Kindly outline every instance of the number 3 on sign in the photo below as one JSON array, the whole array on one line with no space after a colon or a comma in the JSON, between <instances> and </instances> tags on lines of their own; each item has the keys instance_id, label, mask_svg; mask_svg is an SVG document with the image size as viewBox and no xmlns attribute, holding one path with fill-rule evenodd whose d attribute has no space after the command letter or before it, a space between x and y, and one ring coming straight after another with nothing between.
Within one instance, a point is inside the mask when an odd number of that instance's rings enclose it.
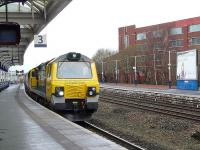
<instances>
[{"instance_id":1,"label":"number 3 on sign","mask_svg":"<svg viewBox=\"0 0 200 150\"><path fill-rule=\"evenodd\" d=\"M42 35L38 35L38 42L39 44L43 44L43 36Z\"/></svg>"},{"instance_id":2,"label":"number 3 on sign","mask_svg":"<svg viewBox=\"0 0 200 150\"><path fill-rule=\"evenodd\" d=\"M34 35L34 46L37 47L47 47L46 35Z\"/></svg>"}]
</instances>

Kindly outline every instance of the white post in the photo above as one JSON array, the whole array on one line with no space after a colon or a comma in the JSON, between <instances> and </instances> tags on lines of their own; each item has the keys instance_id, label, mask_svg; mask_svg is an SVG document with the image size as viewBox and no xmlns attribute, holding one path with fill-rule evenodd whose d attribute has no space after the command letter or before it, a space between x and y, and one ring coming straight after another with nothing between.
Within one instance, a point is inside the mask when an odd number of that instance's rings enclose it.
<instances>
[{"instance_id":1,"label":"white post","mask_svg":"<svg viewBox=\"0 0 200 150\"><path fill-rule=\"evenodd\" d=\"M156 57L155 52L153 56L154 56L154 75L156 86L157 84L157 78L156 65Z\"/></svg>"},{"instance_id":2,"label":"white post","mask_svg":"<svg viewBox=\"0 0 200 150\"><path fill-rule=\"evenodd\" d=\"M102 63L102 82L104 82L104 71L103 60Z\"/></svg>"},{"instance_id":3,"label":"white post","mask_svg":"<svg viewBox=\"0 0 200 150\"><path fill-rule=\"evenodd\" d=\"M115 69L116 77L116 82L117 84L118 74L118 68L117 59L116 61L116 65Z\"/></svg>"},{"instance_id":4,"label":"white post","mask_svg":"<svg viewBox=\"0 0 200 150\"><path fill-rule=\"evenodd\" d=\"M129 57L127 57L126 68L127 66L127 81L129 84Z\"/></svg>"},{"instance_id":5,"label":"white post","mask_svg":"<svg viewBox=\"0 0 200 150\"><path fill-rule=\"evenodd\" d=\"M171 88L171 51L168 51L169 57L168 55L169 59L168 67L169 73L169 88Z\"/></svg>"},{"instance_id":6,"label":"white post","mask_svg":"<svg viewBox=\"0 0 200 150\"><path fill-rule=\"evenodd\" d=\"M135 56L135 85L137 81L137 56Z\"/></svg>"}]
</instances>

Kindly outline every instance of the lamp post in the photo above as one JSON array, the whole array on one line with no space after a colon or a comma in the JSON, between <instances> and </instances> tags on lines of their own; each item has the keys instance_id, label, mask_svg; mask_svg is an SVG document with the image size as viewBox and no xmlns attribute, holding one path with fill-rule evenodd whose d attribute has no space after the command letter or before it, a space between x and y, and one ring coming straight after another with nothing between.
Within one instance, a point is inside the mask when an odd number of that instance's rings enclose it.
<instances>
[{"instance_id":1,"label":"lamp post","mask_svg":"<svg viewBox=\"0 0 200 150\"><path fill-rule=\"evenodd\" d=\"M169 87L170 89L172 84L171 73L171 54L172 52L176 53L176 50L172 50L170 51L169 49L168 53L169 61L168 65L169 75L169 81L168 85L169 83Z\"/></svg>"},{"instance_id":2,"label":"lamp post","mask_svg":"<svg viewBox=\"0 0 200 150\"><path fill-rule=\"evenodd\" d=\"M104 62L102 60L102 74L101 72L102 77L101 80L102 78L102 83L104 83L104 65L103 64Z\"/></svg>"},{"instance_id":3,"label":"lamp post","mask_svg":"<svg viewBox=\"0 0 200 150\"><path fill-rule=\"evenodd\" d=\"M169 50L168 52L167 50L168 54L168 85L170 89L172 85L171 72L171 64L172 66L171 61L171 53L174 53L172 52L176 53L176 50ZM167 51L163 51L164 52L165 52Z\"/></svg>"},{"instance_id":4,"label":"lamp post","mask_svg":"<svg viewBox=\"0 0 200 150\"><path fill-rule=\"evenodd\" d=\"M134 62L135 66L133 66L134 74L135 78L134 79L134 84L137 85L137 56L132 56L130 57L134 57L135 63Z\"/></svg>"},{"instance_id":5,"label":"lamp post","mask_svg":"<svg viewBox=\"0 0 200 150\"><path fill-rule=\"evenodd\" d=\"M137 84L137 56L135 56L135 82L134 80L136 86Z\"/></svg>"},{"instance_id":6,"label":"lamp post","mask_svg":"<svg viewBox=\"0 0 200 150\"><path fill-rule=\"evenodd\" d=\"M153 62L154 68L154 77L156 85L158 84L157 81L157 77L156 64L156 54L154 52L153 57L154 64Z\"/></svg>"},{"instance_id":7,"label":"lamp post","mask_svg":"<svg viewBox=\"0 0 200 150\"><path fill-rule=\"evenodd\" d=\"M118 79L118 61L120 60L115 60L115 75L116 73L115 79L117 85Z\"/></svg>"},{"instance_id":8,"label":"lamp post","mask_svg":"<svg viewBox=\"0 0 200 150\"><path fill-rule=\"evenodd\" d=\"M170 89L171 87L171 82L172 84L171 77L171 51L168 51L169 57L168 55L169 59L168 67L169 73L168 71L169 75L168 73L169 77L168 80L169 78L168 84Z\"/></svg>"},{"instance_id":9,"label":"lamp post","mask_svg":"<svg viewBox=\"0 0 200 150\"><path fill-rule=\"evenodd\" d=\"M129 57L127 55L126 62L126 71L127 83L129 83Z\"/></svg>"},{"instance_id":10,"label":"lamp post","mask_svg":"<svg viewBox=\"0 0 200 150\"><path fill-rule=\"evenodd\" d=\"M119 71L118 66L118 61L121 61L119 60L110 60L115 62L115 71L114 69L115 75L115 80L116 84L117 84L119 76L118 78Z\"/></svg>"}]
</instances>

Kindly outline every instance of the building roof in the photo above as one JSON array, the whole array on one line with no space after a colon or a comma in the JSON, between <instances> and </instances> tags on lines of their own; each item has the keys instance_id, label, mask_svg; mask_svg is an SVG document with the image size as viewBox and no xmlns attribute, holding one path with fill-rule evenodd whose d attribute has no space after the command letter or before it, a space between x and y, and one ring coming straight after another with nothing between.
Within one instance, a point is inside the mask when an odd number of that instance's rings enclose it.
<instances>
[{"instance_id":1,"label":"building roof","mask_svg":"<svg viewBox=\"0 0 200 150\"><path fill-rule=\"evenodd\" d=\"M200 24L200 16L199 16L197 17L196 17L184 19L174 21L162 23L151 25L146 26L142 27L136 27L136 25L131 25L123 27L120 27L119 29L127 27L134 28L138 30L145 31L143 30L148 30L152 28L153 29L157 28L159 25L162 29L162 27L166 27L167 24L169 28L170 26L175 27L182 27L187 26L192 24L190 23L195 24Z\"/></svg>"},{"instance_id":2,"label":"building roof","mask_svg":"<svg viewBox=\"0 0 200 150\"><path fill-rule=\"evenodd\" d=\"M0 64L1 64L0 68L6 70L11 66L18 65L22 65L24 60L24 56L25 52L29 45L33 40L34 35L39 33L47 24L71 2L71 0L7 0L8 4L8 21L11 22L16 22L20 24L21 32L21 40L19 44L20 45L12 46L0 46ZM5 22L6 15L5 10L6 9L5 4L6 0L0 0L0 22Z\"/></svg>"}]
</instances>

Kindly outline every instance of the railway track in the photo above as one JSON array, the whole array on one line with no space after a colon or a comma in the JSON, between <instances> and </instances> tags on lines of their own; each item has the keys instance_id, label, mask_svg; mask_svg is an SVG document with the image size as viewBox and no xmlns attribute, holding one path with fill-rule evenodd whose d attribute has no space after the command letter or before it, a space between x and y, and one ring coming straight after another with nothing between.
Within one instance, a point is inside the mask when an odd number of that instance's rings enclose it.
<instances>
[{"instance_id":1,"label":"railway track","mask_svg":"<svg viewBox=\"0 0 200 150\"><path fill-rule=\"evenodd\" d=\"M133 150L145 150L145 149L139 146L129 142L115 135L113 135L113 134L98 127L85 121L83 122L79 122L78 124L85 128L86 128L103 136L119 144L128 149Z\"/></svg>"},{"instance_id":2,"label":"railway track","mask_svg":"<svg viewBox=\"0 0 200 150\"><path fill-rule=\"evenodd\" d=\"M160 103L153 103L152 101L144 100L145 101L137 100L132 100L131 97L126 97L118 95L106 94L100 96L100 101L116 104L123 106L125 106L131 108L142 109L142 110L154 112L172 116L186 119L200 122L200 111L197 109L192 108L188 107L182 107L180 106L167 103L163 103L159 102Z\"/></svg>"},{"instance_id":3,"label":"railway track","mask_svg":"<svg viewBox=\"0 0 200 150\"><path fill-rule=\"evenodd\" d=\"M129 101L133 101L139 103L151 104L161 106L173 108L180 109L184 110L183 109L187 111L191 111L192 110L194 112L200 113L200 109L199 108L195 108L187 105L185 104L174 104L172 101L172 103L161 101L163 102L159 101L158 102L155 98L154 100L150 99L145 100L145 96L143 100L139 99L134 99L129 95L128 95L125 97L120 96L122 98L123 98L123 100ZM113 97L118 98L119 96L119 95L112 95L112 96ZM109 97L111 96L111 95L105 94L103 95Z\"/></svg>"}]
</instances>

